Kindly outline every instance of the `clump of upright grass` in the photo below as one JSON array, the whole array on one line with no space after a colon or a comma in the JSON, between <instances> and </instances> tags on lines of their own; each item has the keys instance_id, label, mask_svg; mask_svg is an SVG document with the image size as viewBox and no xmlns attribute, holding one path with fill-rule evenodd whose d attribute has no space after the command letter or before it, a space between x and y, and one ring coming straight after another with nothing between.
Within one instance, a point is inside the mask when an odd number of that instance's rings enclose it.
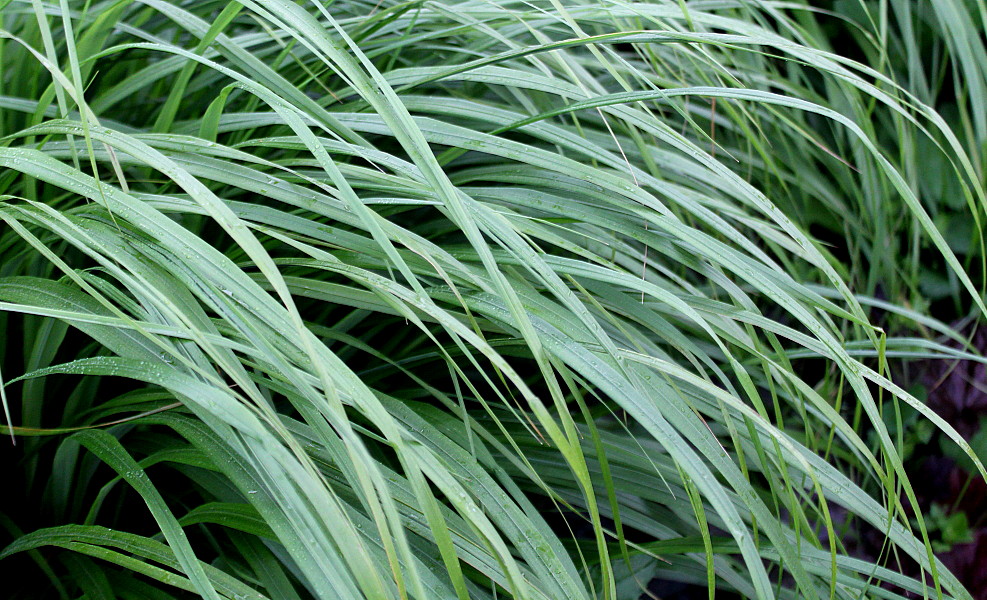
<instances>
[{"instance_id":1,"label":"clump of upright grass","mask_svg":"<svg viewBox=\"0 0 987 600\"><path fill-rule=\"evenodd\" d=\"M875 300L857 293L900 284L892 299L915 292L908 259L881 236L935 247L966 301L985 313L981 289L930 217L920 147L964 198L969 220L983 219L983 131L975 117L982 85L957 88L962 116L947 122L930 105L936 100L888 67L890 48L909 54L908 17L860 35L866 64L827 51L821 28L832 17L798 5L747 2L8 2L0 5L0 308L8 333L3 346L4 404L23 439L18 478L40 515L6 515L16 537L2 556L28 556L62 598L638 598L653 577L756 598L972 597L934 557L885 414L904 403L921 412L973 458L959 434L888 378L890 359L961 354L929 341L890 337L868 320ZM936 0L945 65L975 70L984 18L959 0ZM851 557L833 512L886 536L887 551L878 562ZM823 208L845 222L838 254L805 233ZM895 302L882 309L956 338L946 325Z\"/></svg>"}]
</instances>

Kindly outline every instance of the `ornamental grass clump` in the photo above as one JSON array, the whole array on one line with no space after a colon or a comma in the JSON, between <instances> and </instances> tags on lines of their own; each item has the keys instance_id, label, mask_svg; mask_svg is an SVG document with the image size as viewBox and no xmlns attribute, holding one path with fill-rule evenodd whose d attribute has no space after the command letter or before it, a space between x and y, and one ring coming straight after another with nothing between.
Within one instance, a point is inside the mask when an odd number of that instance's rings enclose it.
<instances>
[{"instance_id":1,"label":"ornamental grass clump","mask_svg":"<svg viewBox=\"0 0 987 600\"><path fill-rule=\"evenodd\" d=\"M451 599L577 600L638 598L672 582L703 586L711 598L974 598L938 559L903 458L903 413L942 433L987 477L977 453L901 379L907 360L983 359L932 308L943 305L976 319L987 313L983 292L987 62L984 5L962 0L814 3L734 0L362 1L0 0L0 362L9 434L4 563L19 573L5 584L10 598ZM865 534L883 541L875 556L856 551Z\"/></svg>"}]
</instances>

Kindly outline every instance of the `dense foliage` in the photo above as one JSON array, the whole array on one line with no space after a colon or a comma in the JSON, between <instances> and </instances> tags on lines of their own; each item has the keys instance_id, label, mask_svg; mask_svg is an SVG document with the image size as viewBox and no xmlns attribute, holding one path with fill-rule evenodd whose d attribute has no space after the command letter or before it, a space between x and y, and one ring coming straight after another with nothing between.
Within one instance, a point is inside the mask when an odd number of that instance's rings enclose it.
<instances>
[{"instance_id":1,"label":"dense foliage","mask_svg":"<svg viewBox=\"0 0 987 600\"><path fill-rule=\"evenodd\" d=\"M82 599L620 599L670 593L676 581L728 598L974 598L936 555L963 538L938 504L934 515L909 477L913 449L936 434L977 481L987 473L962 434L927 405L922 377L946 377L958 360L984 373L970 325L982 320L987 150L987 7L979 0L463 0L0 0L0 363L8 445L3 508L5 597Z\"/></svg>"}]
</instances>

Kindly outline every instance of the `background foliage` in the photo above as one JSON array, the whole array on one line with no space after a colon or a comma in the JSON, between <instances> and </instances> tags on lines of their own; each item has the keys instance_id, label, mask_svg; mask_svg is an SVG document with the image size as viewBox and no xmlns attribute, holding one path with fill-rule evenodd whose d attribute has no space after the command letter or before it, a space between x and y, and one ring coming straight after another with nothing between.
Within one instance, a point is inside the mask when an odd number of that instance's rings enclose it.
<instances>
[{"instance_id":1,"label":"background foliage","mask_svg":"<svg viewBox=\"0 0 987 600\"><path fill-rule=\"evenodd\" d=\"M984 342L972 335L984 313L984 173L987 157L987 6L976 0L839 0L831 2L736 0L333 1L0 0L0 352L6 417L18 445L3 448L8 488L2 507L7 598L340 598L615 599L689 592L756 598L973 597L975 581L958 579L940 559L978 527L959 500L933 498L916 459L934 445L961 469L964 490L985 478L982 435L957 416L981 400Z\"/></svg>"}]
</instances>

